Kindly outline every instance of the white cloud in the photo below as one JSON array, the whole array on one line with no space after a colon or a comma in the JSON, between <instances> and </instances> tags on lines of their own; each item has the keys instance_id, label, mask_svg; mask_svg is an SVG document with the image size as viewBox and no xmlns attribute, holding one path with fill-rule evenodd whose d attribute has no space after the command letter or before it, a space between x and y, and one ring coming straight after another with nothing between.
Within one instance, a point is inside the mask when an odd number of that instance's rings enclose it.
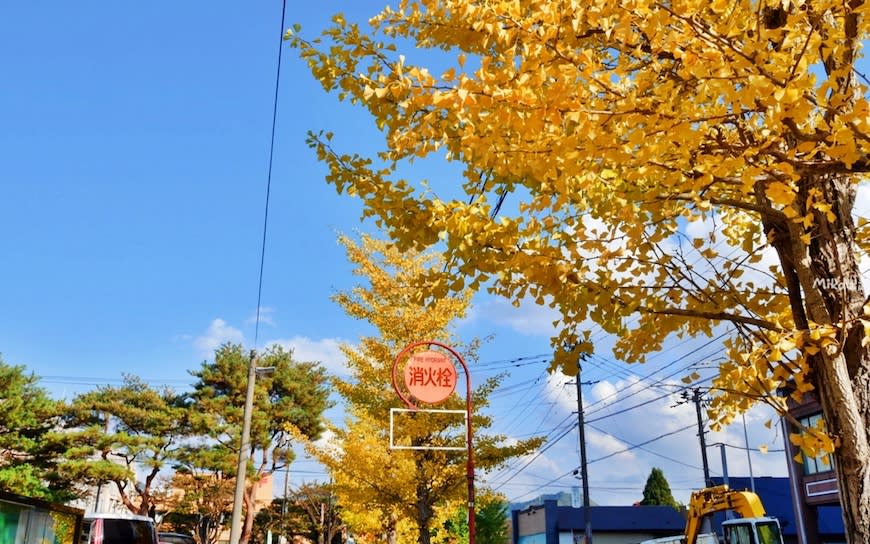
<instances>
[{"instance_id":1,"label":"white cloud","mask_svg":"<svg viewBox=\"0 0 870 544\"><path fill-rule=\"evenodd\" d=\"M244 337L242 332L228 324L222 318L217 318L212 321L204 335L193 338L194 347L205 355L212 355L219 346L227 342L241 343Z\"/></svg>"},{"instance_id":2,"label":"white cloud","mask_svg":"<svg viewBox=\"0 0 870 544\"><path fill-rule=\"evenodd\" d=\"M313 442L313 444L317 450L321 450L331 455L339 455L341 450L341 443L337 439L336 434L328 429L321 434L320 438Z\"/></svg>"},{"instance_id":3,"label":"white cloud","mask_svg":"<svg viewBox=\"0 0 870 544\"><path fill-rule=\"evenodd\" d=\"M276 326L273 316L275 312L274 308L262 306L259 309L259 323L271 326ZM258 317L256 313L255 313L245 320L247 324L256 324Z\"/></svg>"},{"instance_id":4,"label":"white cloud","mask_svg":"<svg viewBox=\"0 0 870 544\"><path fill-rule=\"evenodd\" d=\"M556 329L553 325L553 321L558 320L560 316L557 310L544 305L539 305L530 299L523 300L519 307L514 307L507 299L495 297L486 300L473 306L466 321L482 321L506 327L525 336L543 336L550 337L556 333Z\"/></svg>"},{"instance_id":5,"label":"white cloud","mask_svg":"<svg viewBox=\"0 0 870 544\"><path fill-rule=\"evenodd\" d=\"M333 338L325 338L317 340L300 336L296 336L288 339L276 339L267 343L271 345L277 344L288 350L292 350L294 359L300 361L312 361L321 363L330 373L342 376L347 376L348 372L345 362L345 357L339 346L348 342L341 339Z\"/></svg>"},{"instance_id":6,"label":"white cloud","mask_svg":"<svg viewBox=\"0 0 870 544\"><path fill-rule=\"evenodd\" d=\"M596 431L590 428L585 430L584 435L587 442L587 449L593 449L599 453L601 457L613 455L612 460L630 463L635 461L636 457L627 444L611 434Z\"/></svg>"},{"instance_id":7,"label":"white cloud","mask_svg":"<svg viewBox=\"0 0 870 544\"><path fill-rule=\"evenodd\" d=\"M586 447L592 500L600 504L629 505L641 498L644 483L652 468L657 466L663 470L677 500L686 503L691 491L703 487L703 474L695 405L691 403L677 404L680 399L670 388L657 386L653 379L631 375L618 379L602 380L584 390ZM787 475L782 433L777 425L778 417L766 406L757 406L746 415L749 454L748 458L741 417L718 434L708 430L706 434L708 465L712 476L723 475L722 458L719 443L725 443L728 475L733 476L749 476L751 466L754 477ZM560 460L558 469L537 461L528 468L555 478L579 463L576 428L576 394L573 386L564 387L564 379L548 381L547 389L540 396L556 400L565 419L555 414L550 420L568 422L573 418L575 426L560 442L546 452L549 457ZM574 483L569 475L523 498L527 500L539 494L562 490ZM511 488L507 490L509 497L526 492ZM758 448L767 444L771 452L763 455ZM770 429L763 424L771 418L774 424Z\"/></svg>"}]
</instances>

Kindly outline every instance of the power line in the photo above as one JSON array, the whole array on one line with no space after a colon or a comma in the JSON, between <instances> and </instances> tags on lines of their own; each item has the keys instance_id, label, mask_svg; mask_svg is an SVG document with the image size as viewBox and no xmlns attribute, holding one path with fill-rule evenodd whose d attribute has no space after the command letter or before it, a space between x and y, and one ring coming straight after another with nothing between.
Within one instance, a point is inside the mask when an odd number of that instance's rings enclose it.
<instances>
[{"instance_id":1,"label":"power line","mask_svg":"<svg viewBox=\"0 0 870 544\"><path fill-rule=\"evenodd\" d=\"M650 399L620 410L594 418L588 420L589 423L593 423L615 416L623 414L627 412L644 406L671 396L675 393L670 392L660 396ZM703 378L690 385L680 388L684 389L688 388L696 384L704 382L712 378ZM651 385L646 388L641 390L642 391L649 389ZM594 412L602 411L600 409Z\"/></svg>"},{"instance_id":2,"label":"power line","mask_svg":"<svg viewBox=\"0 0 870 544\"><path fill-rule=\"evenodd\" d=\"M639 381L652 377L666 369L675 365L683 361L690 356L695 354L703 349L720 340L733 331L729 330L721 334L700 346L697 347L675 359L657 370L639 378ZM688 365L682 367L674 372L663 377L654 382L653 385L660 383L667 379L687 370L699 362L695 360ZM617 396L626 389L635 384L633 383L625 388L619 390L588 405L587 408L603 403L608 400ZM625 396L619 399L620 401L639 393L641 390ZM589 413L594 413L604 408L603 407L598 410L593 410ZM700 359L706 358L706 355Z\"/></svg>"},{"instance_id":3,"label":"power line","mask_svg":"<svg viewBox=\"0 0 870 544\"><path fill-rule=\"evenodd\" d=\"M693 428L694 424L693 424L662 434L638 444L632 444L627 448L623 449L589 461L587 464L595 463L635 449L643 449L644 446L662 439ZM556 440L540 450L522 467L507 479L499 483L492 489L495 491L505 486L518 475L526 469L550 447L573 430L574 426L572 425L561 434ZM571 471L545 483L537 486L532 490L512 500L515 500L551 485L555 482L573 473L577 469L572 469Z\"/></svg>"},{"instance_id":4,"label":"power line","mask_svg":"<svg viewBox=\"0 0 870 544\"><path fill-rule=\"evenodd\" d=\"M627 448L611 453L588 462L590 464L604 460L612 457L641 447L666 437L671 436L692 428L696 425L691 424L689 425L655 437L639 444L633 445Z\"/></svg>"},{"instance_id":5,"label":"power line","mask_svg":"<svg viewBox=\"0 0 870 544\"><path fill-rule=\"evenodd\" d=\"M606 435L611 436L631 446L653 455L672 462L686 467L700 470L701 468L659 453L652 450L641 445L634 444L609 432L604 430L597 426L589 425L590 427L599 432Z\"/></svg>"},{"instance_id":6,"label":"power line","mask_svg":"<svg viewBox=\"0 0 870 544\"><path fill-rule=\"evenodd\" d=\"M572 424L565 429L557 438L552 441L547 443L547 445L537 451L535 455L524 465L509 477L494 488L493 491L496 491L512 480L548 450L556 444L573 430L575 426Z\"/></svg>"},{"instance_id":7,"label":"power line","mask_svg":"<svg viewBox=\"0 0 870 544\"><path fill-rule=\"evenodd\" d=\"M574 428L573 422L565 426L566 422L573 418L573 414L568 414L565 418L558 423L554 428L549 431L545 437L546 445L536 453L534 457L506 481L508 481L521 471L528 467L528 465L565 436ZM496 479L509 472L522 460L518 458L509 462L506 466L494 475L492 479ZM551 442L549 440L550 436L559 432L563 433Z\"/></svg>"},{"instance_id":8,"label":"power line","mask_svg":"<svg viewBox=\"0 0 870 544\"><path fill-rule=\"evenodd\" d=\"M239 460L236 472L236 480L231 517L230 538L230 544L236 544L241 541L242 532L241 521L243 496L245 492L245 475L250 445L249 440L256 375L258 338L261 308L268 221L268 216L272 177L278 100L279 95L284 23L286 12L286 0L282 0L282 9L280 21L280 37L277 50L277 64L275 76L271 133L264 212L263 227L259 267L254 341L249 364L248 371L241 437L239 445Z\"/></svg>"},{"instance_id":9,"label":"power line","mask_svg":"<svg viewBox=\"0 0 870 544\"><path fill-rule=\"evenodd\" d=\"M566 473L559 476L523 494L513 498L512 501L516 501L522 498L539 490L549 486L565 477L573 474L578 468L574 468ZM494 489L498 489L503 486L506 482Z\"/></svg>"},{"instance_id":10,"label":"power line","mask_svg":"<svg viewBox=\"0 0 870 544\"><path fill-rule=\"evenodd\" d=\"M122 384L125 382L125 378L94 377L82 376L46 375L36 377L40 382L67 385L99 385ZM190 380L182 379L160 378L138 378L142 381L151 385L190 385Z\"/></svg>"},{"instance_id":11,"label":"power line","mask_svg":"<svg viewBox=\"0 0 870 544\"><path fill-rule=\"evenodd\" d=\"M277 63L274 87L273 107L271 125L270 144L264 212L263 226L261 247L259 268L254 339L254 349L257 349L260 319L262 292L267 234L268 217L272 178L278 103L281 69L282 63L283 31L285 27L286 5L286 0L282 2L281 25L281 39L278 44L277 55Z\"/></svg>"}]
</instances>

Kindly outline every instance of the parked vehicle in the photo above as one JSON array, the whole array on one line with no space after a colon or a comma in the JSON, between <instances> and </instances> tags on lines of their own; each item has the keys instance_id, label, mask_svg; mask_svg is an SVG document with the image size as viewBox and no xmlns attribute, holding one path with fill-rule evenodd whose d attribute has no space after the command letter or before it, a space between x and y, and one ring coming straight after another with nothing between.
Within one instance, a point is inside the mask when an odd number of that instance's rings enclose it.
<instances>
[{"instance_id":1,"label":"parked vehicle","mask_svg":"<svg viewBox=\"0 0 870 544\"><path fill-rule=\"evenodd\" d=\"M186 534L167 532L158 532L158 538L159 544L196 544L196 541L194 537Z\"/></svg>"},{"instance_id":2,"label":"parked vehicle","mask_svg":"<svg viewBox=\"0 0 870 544\"><path fill-rule=\"evenodd\" d=\"M693 492L689 503L686 527L683 535L647 540L640 544L700 544L707 541L717 542L716 534L701 532L704 520L715 513L730 510L740 514L739 518L722 522L723 535L722 544L783 544L779 522L775 518L767 517L760 499L754 492L730 490L726 484Z\"/></svg>"},{"instance_id":3,"label":"parked vehicle","mask_svg":"<svg viewBox=\"0 0 870 544\"><path fill-rule=\"evenodd\" d=\"M105 513L97 513L84 516L81 544L158 544L157 532L154 521L148 517L129 514Z\"/></svg>"}]
</instances>

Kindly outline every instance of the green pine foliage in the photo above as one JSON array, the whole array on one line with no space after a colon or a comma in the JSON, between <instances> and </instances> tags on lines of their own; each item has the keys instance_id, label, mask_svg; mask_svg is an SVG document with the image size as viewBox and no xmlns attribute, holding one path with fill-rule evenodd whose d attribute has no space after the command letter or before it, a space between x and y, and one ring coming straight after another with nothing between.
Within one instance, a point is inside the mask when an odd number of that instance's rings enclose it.
<instances>
[{"instance_id":1,"label":"green pine foliage","mask_svg":"<svg viewBox=\"0 0 870 544\"><path fill-rule=\"evenodd\" d=\"M68 442L72 446L67 452L69 463L66 468L83 483L94 485L108 484L116 487L122 502L132 513L147 515L159 502L157 495L158 475L167 476L177 453L183 446L189 433L184 396L168 388L154 389L136 376L126 375L122 386L104 386L77 396L67 410Z\"/></svg>"},{"instance_id":2,"label":"green pine foliage","mask_svg":"<svg viewBox=\"0 0 870 544\"><path fill-rule=\"evenodd\" d=\"M38 386L38 379L34 374L27 375L23 366L7 365L0 357L0 490L50 500L63 501L73 498L75 492L73 482L63 476L59 466L62 460L58 426L60 415L60 404L50 398L46 391Z\"/></svg>"},{"instance_id":3,"label":"green pine foliage","mask_svg":"<svg viewBox=\"0 0 870 544\"><path fill-rule=\"evenodd\" d=\"M253 503L257 482L280 469L293 459L292 445L297 436L316 441L324 430L323 412L330 407L328 380L324 369L319 363L294 360L292 353L275 344L257 355L256 365L269 371L257 373L251 417L250 446L246 488L246 504ZM198 370L191 373L196 378L191 395L188 413L193 431L204 439L205 448L190 452L185 461L192 472L199 468L210 468L216 473L235 471L231 467L237 463L251 354L240 345L227 343L217 349L213 362L204 362ZM240 542L246 544L251 537L254 518L253 512L246 509Z\"/></svg>"},{"instance_id":4,"label":"green pine foliage","mask_svg":"<svg viewBox=\"0 0 870 544\"><path fill-rule=\"evenodd\" d=\"M670 506L676 509L680 509L680 504L674 499L668 482L660 468L653 468L648 478L643 491L643 498L640 502L641 505L659 505Z\"/></svg>"}]
</instances>

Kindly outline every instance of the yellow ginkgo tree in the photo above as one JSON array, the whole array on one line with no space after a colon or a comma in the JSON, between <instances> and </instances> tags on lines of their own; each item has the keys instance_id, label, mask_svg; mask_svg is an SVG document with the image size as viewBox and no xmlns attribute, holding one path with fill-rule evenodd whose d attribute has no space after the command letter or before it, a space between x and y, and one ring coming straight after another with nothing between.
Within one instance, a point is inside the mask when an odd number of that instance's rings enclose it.
<instances>
[{"instance_id":1,"label":"yellow ginkgo tree","mask_svg":"<svg viewBox=\"0 0 870 544\"><path fill-rule=\"evenodd\" d=\"M852 542L870 542L870 355L866 327L870 325L860 261L868 246L867 228L854 200L870 166L870 116L865 75L859 70L860 50L868 30L865 0L419 0L399 2L370 19L366 30L336 15L333 26L310 40L295 28L287 37L325 89L368 109L386 140L374 158L344 153L330 135L312 133L309 142L329 168L328 182L363 201L365 215L381 225L400 248L439 247L448 266L429 275L423 294L442 298L452 289L485 287L516 302L530 300L556 308L561 316L554 344L593 348L588 331L599 328L618 337L615 354L628 362L642 361L672 336L706 335L727 325L734 332L727 341L711 414L719 425L760 399L783 408L782 396L813 392L823 407L826 426L810 432L803 446L833 448L847 533ZM437 154L466 165L462 179L406 179L416 159Z\"/></svg>"},{"instance_id":2,"label":"yellow ginkgo tree","mask_svg":"<svg viewBox=\"0 0 870 544\"><path fill-rule=\"evenodd\" d=\"M463 416L428 413L409 413L397 419L394 442L423 447L442 446L458 435L460 450L399 450L390 448L390 408L405 408L390 383L394 358L411 342L433 340L452 345L470 361L474 358L477 341L461 344L454 338L450 328L466 314L470 300L469 291L441 298L428 307L418 302L415 286L424 273L444 265L437 256L398 250L385 241L363 236L359 244L347 237L340 238L357 275L366 283L333 297L349 316L370 323L377 333L361 338L356 346L343 346L350 378L333 380L338 392L346 402L347 418L345 425L332 427L333 439L309 450L330 469L344 520L359 539L395 543L446 542L445 521L468 501L464 420ZM542 439L509 440L486 432L493 420L485 413L489 396L502 377L476 380L472 369L472 413L474 465L481 471L497 468L514 457L536 450ZM436 408L465 410L465 399L455 393ZM460 384L466 378L459 369Z\"/></svg>"}]
</instances>

